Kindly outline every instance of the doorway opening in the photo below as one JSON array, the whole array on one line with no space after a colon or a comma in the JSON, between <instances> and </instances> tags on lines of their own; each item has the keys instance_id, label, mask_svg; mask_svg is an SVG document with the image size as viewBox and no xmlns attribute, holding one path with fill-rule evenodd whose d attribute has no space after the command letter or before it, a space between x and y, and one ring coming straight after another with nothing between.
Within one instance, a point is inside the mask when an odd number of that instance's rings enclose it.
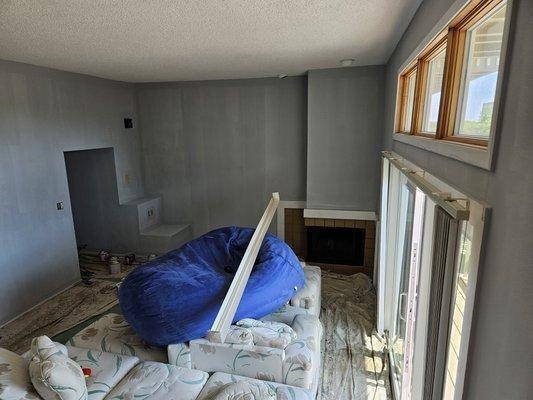
<instances>
[{"instance_id":1,"label":"doorway opening","mask_svg":"<svg viewBox=\"0 0 533 400\"><path fill-rule=\"evenodd\" d=\"M110 246L115 229L113 222L115 218L118 205L118 198L114 152L113 148L100 148L95 149L64 152L65 162L72 212L74 227L78 249L86 247L92 249L104 249Z\"/></svg>"}]
</instances>

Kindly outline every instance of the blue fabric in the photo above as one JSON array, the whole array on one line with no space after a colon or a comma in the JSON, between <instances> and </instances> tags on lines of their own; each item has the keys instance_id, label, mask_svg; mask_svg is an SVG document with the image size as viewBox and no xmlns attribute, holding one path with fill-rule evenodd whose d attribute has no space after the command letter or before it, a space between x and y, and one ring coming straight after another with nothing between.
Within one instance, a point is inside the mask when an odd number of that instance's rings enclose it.
<instances>
[{"instance_id":1,"label":"blue fabric","mask_svg":"<svg viewBox=\"0 0 533 400\"><path fill-rule=\"evenodd\" d=\"M227 227L212 231L188 243L183 246L139 267L129 274L120 286L119 293L120 304L125 318L142 338L152 345L163 346L174 343L179 343L204 336L211 327L246 249L249 243L254 230L249 228ZM236 314L234 322L243 318L260 318L277 310L291 299L304 284L304 275L303 270L296 256L287 244L273 235L266 234Z\"/></svg>"}]
</instances>

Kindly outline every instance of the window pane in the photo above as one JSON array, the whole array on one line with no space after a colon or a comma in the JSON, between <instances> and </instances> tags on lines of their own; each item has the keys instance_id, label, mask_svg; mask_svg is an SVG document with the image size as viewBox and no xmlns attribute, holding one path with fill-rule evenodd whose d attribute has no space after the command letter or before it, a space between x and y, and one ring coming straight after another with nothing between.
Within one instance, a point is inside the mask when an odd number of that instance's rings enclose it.
<instances>
[{"instance_id":1,"label":"window pane","mask_svg":"<svg viewBox=\"0 0 533 400\"><path fill-rule=\"evenodd\" d=\"M422 125L422 131L424 132L435 133L437 124L442 85L446 50L444 48L437 56L430 60L428 64L428 76L425 97L424 111Z\"/></svg>"},{"instance_id":2,"label":"window pane","mask_svg":"<svg viewBox=\"0 0 533 400\"><path fill-rule=\"evenodd\" d=\"M452 304L448 348L443 397L444 400L454 400L455 388L462 335L463 323L469 277L472 262L471 253L473 226L464 222L461 231L458 259L454 279L454 292L452 295Z\"/></svg>"},{"instance_id":3,"label":"window pane","mask_svg":"<svg viewBox=\"0 0 533 400\"><path fill-rule=\"evenodd\" d=\"M466 71L462 89L462 104L459 124L458 135L473 136L483 138L488 138L490 133L493 107L500 60L505 18L505 3L484 18L468 32L466 62Z\"/></svg>"},{"instance_id":4,"label":"window pane","mask_svg":"<svg viewBox=\"0 0 533 400\"><path fill-rule=\"evenodd\" d=\"M402 128L403 132L410 132L411 128L413 109L415 91L416 79L416 70L406 78L406 91L405 96L406 96L405 100L406 108L405 113L404 124Z\"/></svg>"}]
</instances>

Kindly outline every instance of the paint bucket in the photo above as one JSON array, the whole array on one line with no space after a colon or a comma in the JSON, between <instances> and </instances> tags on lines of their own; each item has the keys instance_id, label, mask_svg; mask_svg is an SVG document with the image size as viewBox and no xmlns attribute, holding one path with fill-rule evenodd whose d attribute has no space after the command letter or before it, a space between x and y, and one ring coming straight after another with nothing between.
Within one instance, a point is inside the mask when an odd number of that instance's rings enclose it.
<instances>
[{"instance_id":1,"label":"paint bucket","mask_svg":"<svg viewBox=\"0 0 533 400\"><path fill-rule=\"evenodd\" d=\"M101 262L105 262L107 261L109 257L109 253L107 251L101 250L98 255Z\"/></svg>"},{"instance_id":2,"label":"paint bucket","mask_svg":"<svg viewBox=\"0 0 533 400\"><path fill-rule=\"evenodd\" d=\"M129 254L124 257L125 263L127 265L132 265L135 261L135 254L131 253L132 254Z\"/></svg>"},{"instance_id":3,"label":"paint bucket","mask_svg":"<svg viewBox=\"0 0 533 400\"><path fill-rule=\"evenodd\" d=\"M121 271L121 265L119 261L118 262L118 258L114 256L109 258L109 264L108 262L109 270L110 274L114 275L115 274L119 274Z\"/></svg>"}]
</instances>

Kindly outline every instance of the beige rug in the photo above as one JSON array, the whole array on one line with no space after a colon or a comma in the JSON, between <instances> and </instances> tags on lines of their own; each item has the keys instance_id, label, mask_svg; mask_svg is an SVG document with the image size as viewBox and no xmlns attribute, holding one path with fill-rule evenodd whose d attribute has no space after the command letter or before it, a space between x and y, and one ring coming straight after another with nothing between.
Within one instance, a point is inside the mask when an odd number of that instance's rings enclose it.
<instances>
[{"instance_id":1,"label":"beige rug","mask_svg":"<svg viewBox=\"0 0 533 400\"><path fill-rule=\"evenodd\" d=\"M88 287L80 283L38 306L22 316L0 328L0 347L5 348L18 353L22 353L29 349L30 343L33 337L45 334L52 337L81 323L94 316L101 314L118 303L116 283L105 281L95 281L94 285Z\"/></svg>"},{"instance_id":2,"label":"beige rug","mask_svg":"<svg viewBox=\"0 0 533 400\"><path fill-rule=\"evenodd\" d=\"M317 400L384 400L392 398L390 392L387 358L384 351L385 345L384 340L375 332L376 314L376 295L370 279L365 274L357 274L349 276L322 271L322 308L320 318L324 326L323 359L321 379L317 396Z\"/></svg>"}]
</instances>

